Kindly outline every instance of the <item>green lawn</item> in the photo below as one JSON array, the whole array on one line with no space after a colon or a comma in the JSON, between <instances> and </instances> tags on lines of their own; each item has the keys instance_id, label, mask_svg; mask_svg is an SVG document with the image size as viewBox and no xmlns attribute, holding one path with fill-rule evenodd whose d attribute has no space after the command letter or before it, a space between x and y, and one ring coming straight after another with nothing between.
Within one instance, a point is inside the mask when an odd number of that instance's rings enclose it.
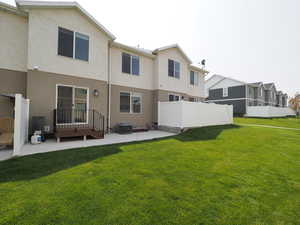
<instances>
[{"instance_id":1,"label":"green lawn","mask_svg":"<svg viewBox=\"0 0 300 225\"><path fill-rule=\"evenodd\" d=\"M91 225L135 225L204 224L245 225L249 224L262 225L300 224L300 131L254 127L220 126L222 127L199 128L177 136L154 141L71 150L29 156L0 162L0 224L44 225L48 224L59 225L76 224Z\"/></svg>"},{"instance_id":2,"label":"green lawn","mask_svg":"<svg viewBox=\"0 0 300 225\"><path fill-rule=\"evenodd\" d=\"M272 118L268 119L260 118L244 118L236 117L238 118L234 118L234 122L237 123L249 124L253 124L266 125L283 127L294 128L299 128L300 130L300 118L291 117L289 118Z\"/></svg>"}]
</instances>

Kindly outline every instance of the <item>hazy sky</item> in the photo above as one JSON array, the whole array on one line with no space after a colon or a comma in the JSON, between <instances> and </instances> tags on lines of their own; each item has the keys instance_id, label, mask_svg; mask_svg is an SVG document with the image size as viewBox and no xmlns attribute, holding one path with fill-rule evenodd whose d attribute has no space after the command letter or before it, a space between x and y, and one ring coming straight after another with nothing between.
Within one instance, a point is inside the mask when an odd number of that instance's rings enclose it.
<instances>
[{"instance_id":1,"label":"hazy sky","mask_svg":"<svg viewBox=\"0 0 300 225\"><path fill-rule=\"evenodd\" d=\"M77 0L80 4L117 37L117 41L130 45L151 49L174 43L178 43L192 60L197 63L203 59L207 60L207 68L210 72L209 76L216 74L228 76L247 82L275 82L278 89L282 90L291 95L300 90L300 0L186 0L182 1L166 0L119 0ZM15 4L13 0L3 0L8 3Z\"/></svg>"}]
</instances>

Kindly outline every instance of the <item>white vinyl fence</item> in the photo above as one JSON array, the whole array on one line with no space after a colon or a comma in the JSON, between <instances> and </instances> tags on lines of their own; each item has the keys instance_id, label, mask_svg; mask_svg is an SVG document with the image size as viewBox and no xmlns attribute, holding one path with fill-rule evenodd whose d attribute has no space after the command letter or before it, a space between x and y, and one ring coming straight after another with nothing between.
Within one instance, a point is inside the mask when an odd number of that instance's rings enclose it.
<instances>
[{"instance_id":1,"label":"white vinyl fence","mask_svg":"<svg viewBox=\"0 0 300 225\"><path fill-rule=\"evenodd\" d=\"M180 101L176 102L158 102L158 125L161 126L180 128L185 128L198 127L219 125L232 124L233 122L233 105L222 105L211 103Z\"/></svg>"},{"instance_id":2,"label":"white vinyl fence","mask_svg":"<svg viewBox=\"0 0 300 225\"><path fill-rule=\"evenodd\" d=\"M296 114L294 110L290 108L286 107L284 108L280 107L268 106L248 106L247 108L247 112L246 117L260 117L267 118L278 117L295 116Z\"/></svg>"},{"instance_id":3,"label":"white vinyl fence","mask_svg":"<svg viewBox=\"0 0 300 225\"><path fill-rule=\"evenodd\" d=\"M28 99L24 99L21 94L16 94L15 97L15 111L14 132L14 147L13 154L14 156L19 155L22 147L27 141L28 143L28 135L29 115L29 101Z\"/></svg>"}]
</instances>

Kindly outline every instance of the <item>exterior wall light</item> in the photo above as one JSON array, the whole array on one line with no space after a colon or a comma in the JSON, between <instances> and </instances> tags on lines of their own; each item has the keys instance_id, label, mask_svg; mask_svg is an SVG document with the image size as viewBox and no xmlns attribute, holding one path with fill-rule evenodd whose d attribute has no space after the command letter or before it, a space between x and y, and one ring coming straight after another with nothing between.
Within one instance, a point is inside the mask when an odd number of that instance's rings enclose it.
<instances>
[{"instance_id":1,"label":"exterior wall light","mask_svg":"<svg viewBox=\"0 0 300 225\"><path fill-rule=\"evenodd\" d=\"M99 96L99 91L96 89L94 89L93 94L96 98L97 97Z\"/></svg>"}]
</instances>

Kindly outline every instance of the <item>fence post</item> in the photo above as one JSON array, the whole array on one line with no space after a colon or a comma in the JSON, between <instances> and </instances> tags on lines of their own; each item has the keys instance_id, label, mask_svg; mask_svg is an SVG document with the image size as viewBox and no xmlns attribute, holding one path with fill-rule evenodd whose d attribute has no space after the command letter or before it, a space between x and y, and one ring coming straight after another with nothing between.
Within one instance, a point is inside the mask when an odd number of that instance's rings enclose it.
<instances>
[{"instance_id":1,"label":"fence post","mask_svg":"<svg viewBox=\"0 0 300 225\"><path fill-rule=\"evenodd\" d=\"M157 126L160 126L160 115L161 111L160 113L161 106L160 105L160 101L158 101L157 110Z\"/></svg>"}]
</instances>

